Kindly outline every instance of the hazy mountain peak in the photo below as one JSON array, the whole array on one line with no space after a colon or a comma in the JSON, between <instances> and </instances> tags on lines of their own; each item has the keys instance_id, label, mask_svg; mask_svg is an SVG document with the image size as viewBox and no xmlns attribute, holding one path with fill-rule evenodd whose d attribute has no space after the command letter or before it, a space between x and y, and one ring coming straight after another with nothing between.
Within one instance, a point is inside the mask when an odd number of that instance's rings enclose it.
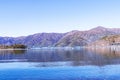
<instances>
[{"instance_id":1,"label":"hazy mountain peak","mask_svg":"<svg viewBox=\"0 0 120 80\"><path fill-rule=\"evenodd\" d=\"M79 30L73 30L68 33L70 33L79 32Z\"/></svg>"},{"instance_id":2,"label":"hazy mountain peak","mask_svg":"<svg viewBox=\"0 0 120 80\"><path fill-rule=\"evenodd\" d=\"M106 29L106 28L102 26L98 26L94 28L92 29Z\"/></svg>"},{"instance_id":3,"label":"hazy mountain peak","mask_svg":"<svg viewBox=\"0 0 120 80\"><path fill-rule=\"evenodd\" d=\"M96 27L90 30L91 31L106 31L108 29L102 26L97 26L99 27Z\"/></svg>"},{"instance_id":4,"label":"hazy mountain peak","mask_svg":"<svg viewBox=\"0 0 120 80\"><path fill-rule=\"evenodd\" d=\"M98 28L104 28L106 27L100 26L95 27Z\"/></svg>"}]
</instances>

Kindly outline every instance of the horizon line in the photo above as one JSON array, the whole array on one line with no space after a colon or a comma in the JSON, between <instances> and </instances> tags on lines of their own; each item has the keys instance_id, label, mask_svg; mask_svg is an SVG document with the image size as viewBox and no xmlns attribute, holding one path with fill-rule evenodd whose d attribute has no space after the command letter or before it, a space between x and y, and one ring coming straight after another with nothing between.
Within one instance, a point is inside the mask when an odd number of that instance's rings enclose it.
<instances>
[{"instance_id":1,"label":"horizon line","mask_svg":"<svg viewBox=\"0 0 120 80\"><path fill-rule=\"evenodd\" d=\"M37 34L48 33L48 34L51 33L55 33L62 34L74 31L87 31L98 28L98 29L102 28L109 29L120 29L120 28L113 28L109 27L109 28L102 26L98 26L90 29L82 30L74 30L63 32L40 32L32 33L27 35L15 36L0 36L1 37L12 37L13 38L24 37Z\"/></svg>"}]
</instances>

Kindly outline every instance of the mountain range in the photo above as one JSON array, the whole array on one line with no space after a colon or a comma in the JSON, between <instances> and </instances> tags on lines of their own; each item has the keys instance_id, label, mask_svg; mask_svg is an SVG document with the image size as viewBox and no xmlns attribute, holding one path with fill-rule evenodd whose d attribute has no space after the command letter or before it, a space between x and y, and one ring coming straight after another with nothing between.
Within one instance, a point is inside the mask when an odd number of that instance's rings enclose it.
<instances>
[{"instance_id":1,"label":"mountain range","mask_svg":"<svg viewBox=\"0 0 120 80\"><path fill-rule=\"evenodd\" d=\"M56 46L62 47L65 46L73 46L71 47L78 46L94 45L100 45L99 43L105 44L106 46L106 42L108 44L107 45L112 43L108 43L107 42L108 38L111 39L115 38L112 36L116 36L116 34L118 38L116 39L119 39L120 32L120 28L107 28L100 26L97 27L89 30L83 31L74 30L69 32L63 33L39 33L27 36L19 37L0 37L0 45L6 45L19 44L23 44L28 46L29 47L41 47ZM120 40L117 40L117 44L119 41ZM116 41L115 39L114 44Z\"/></svg>"}]
</instances>

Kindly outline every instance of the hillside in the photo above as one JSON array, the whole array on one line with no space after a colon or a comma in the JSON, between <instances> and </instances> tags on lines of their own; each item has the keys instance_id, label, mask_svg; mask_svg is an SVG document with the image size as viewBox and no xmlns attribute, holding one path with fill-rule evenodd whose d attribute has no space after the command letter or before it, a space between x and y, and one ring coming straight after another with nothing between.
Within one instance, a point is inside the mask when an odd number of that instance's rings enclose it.
<instances>
[{"instance_id":1,"label":"hillside","mask_svg":"<svg viewBox=\"0 0 120 80\"><path fill-rule=\"evenodd\" d=\"M56 46L85 46L87 43L88 42L87 39L85 39L81 36L82 32L80 31L70 31L72 32L68 32L65 36L62 36L64 37L60 39L56 44Z\"/></svg>"},{"instance_id":2,"label":"hillside","mask_svg":"<svg viewBox=\"0 0 120 80\"><path fill-rule=\"evenodd\" d=\"M28 35L30 36L18 37L14 38L10 37L0 37L0 45L8 45L19 44L23 44L28 46L29 47L34 47L32 46L39 47L37 46L42 47L53 46L55 46L53 45L65 35L61 33L37 33L39 34Z\"/></svg>"},{"instance_id":3,"label":"hillside","mask_svg":"<svg viewBox=\"0 0 120 80\"><path fill-rule=\"evenodd\" d=\"M116 45L120 45L120 35L109 35L111 36L106 36L102 38L101 39L94 42L89 45L93 46L107 46Z\"/></svg>"}]
</instances>

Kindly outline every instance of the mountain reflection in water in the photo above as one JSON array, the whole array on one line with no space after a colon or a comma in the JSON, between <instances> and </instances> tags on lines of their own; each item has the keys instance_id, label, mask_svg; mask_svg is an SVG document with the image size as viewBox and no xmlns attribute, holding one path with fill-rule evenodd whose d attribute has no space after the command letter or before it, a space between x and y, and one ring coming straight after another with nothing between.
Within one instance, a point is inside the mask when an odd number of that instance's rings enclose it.
<instances>
[{"instance_id":1,"label":"mountain reflection in water","mask_svg":"<svg viewBox=\"0 0 120 80\"><path fill-rule=\"evenodd\" d=\"M120 62L120 51L119 49L103 48L82 48L78 50L73 49L73 50L56 49L50 50L51 49L46 50L48 49L42 50L0 50L0 61L1 63L12 62L38 62L42 64L38 65L36 66L44 66L42 67L49 66L60 66L60 64L68 65L72 66L89 65L93 65L102 66L112 64L119 64Z\"/></svg>"}]
</instances>

